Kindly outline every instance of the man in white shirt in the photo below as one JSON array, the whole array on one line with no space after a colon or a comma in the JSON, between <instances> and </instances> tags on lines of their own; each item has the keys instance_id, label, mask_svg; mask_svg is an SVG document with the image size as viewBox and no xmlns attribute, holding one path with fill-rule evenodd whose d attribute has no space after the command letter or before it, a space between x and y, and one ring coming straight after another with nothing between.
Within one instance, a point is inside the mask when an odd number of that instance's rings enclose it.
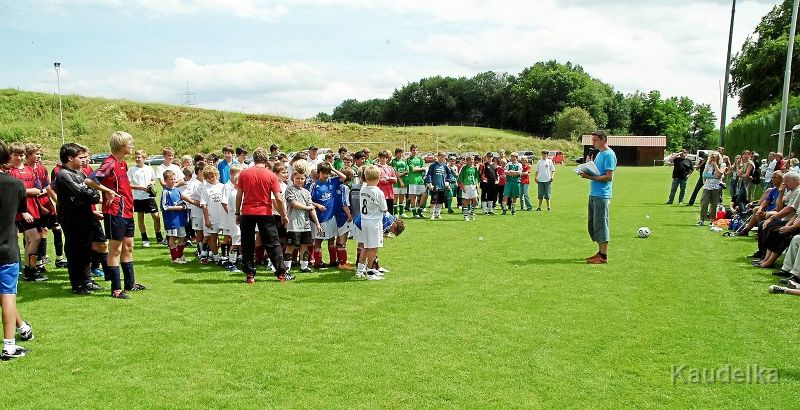
<instances>
[{"instance_id":1,"label":"man in white shirt","mask_svg":"<svg viewBox=\"0 0 800 410\"><path fill-rule=\"evenodd\" d=\"M156 168L156 176L162 187L165 187L165 183L163 175L165 171L170 170L178 177L174 187L179 188L187 183L180 176L184 175L179 165L172 163L175 156L175 151L169 147L164 147L163 152L164 162Z\"/></svg>"},{"instance_id":2,"label":"man in white shirt","mask_svg":"<svg viewBox=\"0 0 800 410\"><path fill-rule=\"evenodd\" d=\"M551 184L554 178L555 172L555 167L553 161L549 158L548 151L543 150L541 159L537 163L535 175L538 191L538 206L536 211L541 211L541 207L543 199L546 200L547 210L551 212L551 204L550 200L551 194Z\"/></svg>"},{"instance_id":3,"label":"man in white shirt","mask_svg":"<svg viewBox=\"0 0 800 410\"><path fill-rule=\"evenodd\" d=\"M766 168L763 182L765 190L771 187L771 178L776 168L778 162L778 158L775 152L770 152L768 158L768 164Z\"/></svg>"},{"instance_id":4,"label":"man in white shirt","mask_svg":"<svg viewBox=\"0 0 800 410\"><path fill-rule=\"evenodd\" d=\"M308 158L305 160L308 162L310 169L315 170L320 163L325 159L318 156L318 147L311 145L308 150Z\"/></svg>"},{"instance_id":5,"label":"man in white shirt","mask_svg":"<svg viewBox=\"0 0 800 410\"><path fill-rule=\"evenodd\" d=\"M149 247L150 244L146 229L145 220L145 214L150 214L153 219L154 227L158 244L164 244L164 239L161 230L161 219L155 199L155 192L153 186L156 175L151 166L144 164L146 154L142 149L135 151L135 159L136 165L129 168L127 174L133 194L134 204L134 211L137 214L139 230L141 234L142 242L142 247Z\"/></svg>"}]
</instances>

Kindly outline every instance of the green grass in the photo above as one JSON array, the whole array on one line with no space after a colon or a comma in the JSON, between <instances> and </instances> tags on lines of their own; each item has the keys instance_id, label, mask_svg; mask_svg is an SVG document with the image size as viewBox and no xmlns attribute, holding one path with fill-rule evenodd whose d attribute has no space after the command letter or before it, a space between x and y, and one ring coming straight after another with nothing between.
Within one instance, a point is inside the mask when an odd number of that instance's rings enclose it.
<instances>
[{"instance_id":1,"label":"green grass","mask_svg":"<svg viewBox=\"0 0 800 410\"><path fill-rule=\"evenodd\" d=\"M29 357L0 365L8 393L3 399L5 407L121 407L338 408L476 408L765 407L794 407L800 361L792 348L799 329L792 316L799 300L789 295L769 295L766 287L774 281L769 271L750 268L748 256L755 248L753 238L726 238L695 226L696 209L663 205L670 185L669 168L620 168L615 177L615 196L611 206L612 241L608 266L587 266L581 261L596 250L585 232L587 183L561 166L553 188L554 211L487 217L465 224L458 215L445 215L443 222L410 220L405 234L387 242L380 259L391 271L383 282L356 281L344 272L301 275L295 283L280 284L263 274L256 285L244 285L240 277L194 263L179 267L170 264L164 248L135 249L138 279L152 288L120 302L105 296L71 297L64 270L53 270L49 283L20 283L19 306L24 317L33 323L37 340L24 344L32 350ZM759 366L780 368L780 384L672 384L670 365L707 368ZM639 226L649 226L653 232L649 240L635 237Z\"/></svg>"},{"instance_id":2,"label":"green grass","mask_svg":"<svg viewBox=\"0 0 800 410\"><path fill-rule=\"evenodd\" d=\"M440 149L479 152L541 148L562 150L570 156L580 155L582 149L579 144L561 140L543 140L518 132L469 127L406 127L364 126L357 124L339 124L297 120L269 115L254 115L194 108L174 105L146 103L69 95L64 97L64 120L66 141L83 143L96 153L109 151L108 138L112 131L123 130L134 135L136 148L144 149L150 154L160 154L164 146L172 146L180 154L202 152L216 152L221 155L221 149L226 143L251 148L278 143L285 152L306 149L312 144L337 150L341 141L367 142L374 153L381 149L393 150L398 146L417 144L422 152ZM43 145L48 159L56 159L61 140L58 97L54 95L5 89L0 89L0 141L35 141ZM362 146L352 142L347 148L357 150Z\"/></svg>"}]
</instances>

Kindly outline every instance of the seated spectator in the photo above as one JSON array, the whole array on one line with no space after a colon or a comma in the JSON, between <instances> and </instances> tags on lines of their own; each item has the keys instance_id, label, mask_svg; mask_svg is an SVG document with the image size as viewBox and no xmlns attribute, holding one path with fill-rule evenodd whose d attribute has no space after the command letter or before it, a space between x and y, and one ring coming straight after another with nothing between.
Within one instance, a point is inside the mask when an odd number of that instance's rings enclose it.
<instances>
[{"instance_id":1,"label":"seated spectator","mask_svg":"<svg viewBox=\"0 0 800 410\"><path fill-rule=\"evenodd\" d=\"M748 236L749 232L762 221L776 213L777 202L780 191L778 188L768 188L759 200L757 205L753 208L752 216L746 225L735 234L738 236ZM783 171L774 171L771 176L771 186L779 187L783 181Z\"/></svg>"},{"instance_id":2,"label":"seated spectator","mask_svg":"<svg viewBox=\"0 0 800 410\"><path fill-rule=\"evenodd\" d=\"M784 180L780 190L776 208L777 213L767 218L760 226L758 234L759 249L754 256L753 266L765 268L772 266L777 258L788 246L790 241L800 231L800 218L796 218L796 211L800 206L800 190L798 186L800 182L800 174L793 172L789 172L784 175Z\"/></svg>"}]
</instances>

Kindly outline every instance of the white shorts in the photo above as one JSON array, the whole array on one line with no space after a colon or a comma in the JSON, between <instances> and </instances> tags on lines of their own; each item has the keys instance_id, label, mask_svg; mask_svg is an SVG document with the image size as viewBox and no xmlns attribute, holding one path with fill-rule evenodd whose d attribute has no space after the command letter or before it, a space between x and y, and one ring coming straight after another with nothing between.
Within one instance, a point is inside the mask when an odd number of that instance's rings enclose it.
<instances>
[{"instance_id":1,"label":"white shorts","mask_svg":"<svg viewBox=\"0 0 800 410\"><path fill-rule=\"evenodd\" d=\"M321 222L322 231L317 230L316 226L312 224L312 234L315 239L322 240L326 240L331 239L336 237L338 232L338 227L335 218L332 218L327 221Z\"/></svg>"},{"instance_id":2,"label":"white shorts","mask_svg":"<svg viewBox=\"0 0 800 410\"><path fill-rule=\"evenodd\" d=\"M203 226L203 231L204 235L210 235L214 234L218 235L222 230L220 224L216 223L212 223L212 227L210 228L209 228L204 225Z\"/></svg>"},{"instance_id":3,"label":"white shorts","mask_svg":"<svg viewBox=\"0 0 800 410\"><path fill-rule=\"evenodd\" d=\"M394 194L397 195L406 195L408 188L404 186L405 187L393 187Z\"/></svg>"},{"instance_id":4,"label":"white shorts","mask_svg":"<svg viewBox=\"0 0 800 410\"><path fill-rule=\"evenodd\" d=\"M222 234L225 236L230 236L231 238L232 245L237 246L241 245L241 231L239 225L234 224L232 229L231 226L227 226L222 229Z\"/></svg>"},{"instance_id":5,"label":"white shorts","mask_svg":"<svg viewBox=\"0 0 800 410\"><path fill-rule=\"evenodd\" d=\"M478 197L477 185L465 185L464 187L464 191L462 191L462 199L474 199Z\"/></svg>"},{"instance_id":6,"label":"white shorts","mask_svg":"<svg viewBox=\"0 0 800 410\"><path fill-rule=\"evenodd\" d=\"M421 195L425 193L427 188L423 185L415 185L411 184L413 185L408 185L408 195Z\"/></svg>"},{"instance_id":7,"label":"white shorts","mask_svg":"<svg viewBox=\"0 0 800 410\"><path fill-rule=\"evenodd\" d=\"M198 218L192 217L191 220L192 229L196 231L199 231L204 230L204 222L202 218Z\"/></svg>"},{"instance_id":8,"label":"white shorts","mask_svg":"<svg viewBox=\"0 0 800 410\"><path fill-rule=\"evenodd\" d=\"M384 239L383 232L383 220L367 220L361 219L362 227L360 235L360 242L364 244L364 248L369 249L382 248Z\"/></svg>"},{"instance_id":9,"label":"white shorts","mask_svg":"<svg viewBox=\"0 0 800 410\"><path fill-rule=\"evenodd\" d=\"M185 238L186 236L186 232L185 227L180 227L176 229L169 229L165 230L165 235L168 237L172 237Z\"/></svg>"},{"instance_id":10,"label":"white shorts","mask_svg":"<svg viewBox=\"0 0 800 410\"><path fill-rule=\"evenodd\" d=\"M353 239L357 244L359 243L363 243L362 236L362 230L356 226L354 224L351 232Z\"/></svg>"},{"instance_id":11,"label":"white shorts","mask_svg":"<svg viewBox=\"0 0 800 410\"><path fill-rule=\"evenodd\" d=\"M338 228L338 236L344 235L348 233L352 230L354 229L354 224L351 222L346 222L345 224L339 227Z\"/></svg>"}]
</instances>

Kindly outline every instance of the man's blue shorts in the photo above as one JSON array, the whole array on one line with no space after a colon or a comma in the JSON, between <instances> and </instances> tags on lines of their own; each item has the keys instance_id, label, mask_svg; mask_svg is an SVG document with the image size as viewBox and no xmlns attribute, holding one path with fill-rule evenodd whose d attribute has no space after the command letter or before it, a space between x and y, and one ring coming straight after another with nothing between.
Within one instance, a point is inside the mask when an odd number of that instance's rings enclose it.
<instances>
[{"instance_id":1,"label":"man's blue shorts","mask_svg":"<svg viewBox=\"0 0 800 410\"><path fill-rule=\"evenodd\" d=\"M19 277L20 267L19 263L4 264L0 265L0 294L17 294L17 285Z\"/></svg>"}]
</instances>

